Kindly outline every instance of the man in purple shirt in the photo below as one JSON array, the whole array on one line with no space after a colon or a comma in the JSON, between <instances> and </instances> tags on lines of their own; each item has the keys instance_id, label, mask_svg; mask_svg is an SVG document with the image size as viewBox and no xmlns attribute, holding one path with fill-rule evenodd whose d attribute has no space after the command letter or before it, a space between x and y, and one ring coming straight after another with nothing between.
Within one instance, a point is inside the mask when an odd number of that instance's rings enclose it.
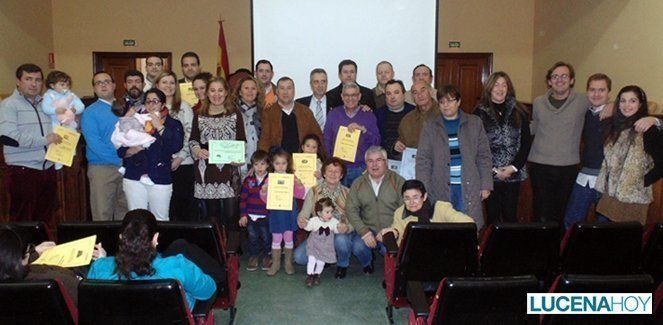
<instances>
[{"instance_id":1,"label":"man in purple shirt","mask_svg":"<svg viewBox=\"0 0 663 325\"><path fill-rule=\"evenodd\" d=\"M347 172L342 182L345 186L349 187L355 179L361 175L366 167L364 159L364 153L370 146L379 145L381 140L376 118L374 114L370 111L365 111L360 107L361 93L359 87L355 82L343 84L342 95L343 105L335 108L328 114L324 129L324 143L330 156L333 155L336 138L340 126L346 126L350 132L361 132L358 146L354 162L346 162Z\"/></svg>"}]
</instances>

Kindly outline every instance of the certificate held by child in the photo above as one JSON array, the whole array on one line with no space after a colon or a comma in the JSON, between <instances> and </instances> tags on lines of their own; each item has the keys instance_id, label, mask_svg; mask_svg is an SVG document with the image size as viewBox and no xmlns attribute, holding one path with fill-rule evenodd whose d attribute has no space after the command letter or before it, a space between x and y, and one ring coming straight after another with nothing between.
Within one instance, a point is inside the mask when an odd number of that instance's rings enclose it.
<instances>
[{"instance_id":1,"label":"certificate held by child","mask_svg":"<svg viewBox=\"0 0 663 325\"><path fill-rule=\"evenodd\" d=\"M245 163L245 141L229 140L209 140L209 164L214 164Z\"/></svg>"},{"instance_id":2,"label":"certificate held by child","mask_svg":"<svg viewBox=\"0 0 663 325\"><path fill-rule=\"evenodd\" d=\"M270 173L268 177L269 179L269 183L267 191L267 197L266 208L269 210L285 210L290 211L293 207L294 183L294 174Z\"/></svg>"}]
</instances>

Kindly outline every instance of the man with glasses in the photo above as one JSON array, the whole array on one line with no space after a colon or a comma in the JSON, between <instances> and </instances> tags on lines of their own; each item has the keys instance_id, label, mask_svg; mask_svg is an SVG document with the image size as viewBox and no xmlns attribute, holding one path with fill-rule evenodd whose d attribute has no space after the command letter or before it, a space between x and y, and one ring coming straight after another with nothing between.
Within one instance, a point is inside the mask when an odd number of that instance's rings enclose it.
<instances>
[{"instance_id":1,"label":"man with glasses","mask_svg":"<svg viewBox=\"0 0 663 325\"><path fill-rule=\"evenodd\" d=\"M56 200L56 173L52 162L44 160L47 148L51 143L60 143L62 139L59 135L52 133L52 126L50 118L43 112L40 105L43 82L43 74L41 68L33 64L23 64L16 69L16 87L11 95L0 103L0 142L3 146L4 159L8 167L5 182L7 188L2 190L9 192L10 204L9 214L12 221L43 221L53 226L51 219L57 205Z\"/></svg>"},{"instance_id":2,"label":"man with glasses","mask_svg":"<svg viewBox=\"0 0 663 325\"><path fill-rule=\"evenodd\" d=\"M342 92L344 84L352 83L356 84L359 88L361 95L360 104L368 106L371 109L376 109L373 93L371 89L361 86L356 83L357 69L357 64L351 60L347 59L340 62L338 66L338 76L341 82L337 87L327 92L327 99L329 102L329 106L334 108L343 105Z\"/></svg>"},{"instance_id":3,"label":"man with glasses","mask_svg":"<svg viewBox=\"0 0 663 325\"><path fill-rule=\"evenodd\" d=\"M390 227L393 222L394 211L402 205L401 190L405 180L401 176L387 168L387 152L379 146L371 146L361 155L367 166L367 172L359 177L352 183L346 204L346 214L355 231L350 234L353 244L353 254L358 258L362 265L364 274L373 274L373 249L378 249L381 254L385 253L384 245L376 240L376 236L382 229Z\"/></svg>"},{"instance_id":4,"label":"man with glasses","mask_svg":"<svg viewBox=\"0 0 663 325\"><path fill-rule=\"evenodd\" d=\"M328 151L329 156L333 155L337 135L340 127L346 126L349 132L360 132L359 141L354 161L346 161L347 172L343 181L343 185L349 187L355 179L361 175L366 167L364 160L364 154L369 147L381 144L380 132L377 126L377 120L373 112L362 110L359 104L363 96L360 91L360 87L354 82L343 84L342 96L344 105L335 108L328 114L323 133L325 147Z\"/></svg>"},{"instance_id":5,"label":"man with glasses","mask_svg":"<svg viewBox=\"0 0 663 325\"><path fill-rule=\"evenodd\" d=\"M83 135L86 141L86 157L88 161L87 175L89 179L90 203L93 221L100 221L121 220L127 211L127 205L122 186L123 176L117 171L121 166L122 162L110 139L119 117L113 108L114 100L115 82L110 74L102 71L94 74L92 81L93 88L98 100L85 109L81 122Z\"/></svg>"},{"instance_id":6,"label":"man with glasses","mask_svg":"<svg viewBox=\"0 0 663 325\"><path fill-rule=\"evenodd\" d=\"M163 58L153 55L147 57L146 62L146 68L147 72L144 80L145 84L143 90L146 91L153 87L157 86L153 84L157 77L163 72L164 68Z\"/></svg>"},{"instance_id":7,"label":"man with glasses","mask_svg":"<svg viewBox=\"0 0 663 325\"><path fill-rule=\"evenodd\" d=\"M572 65L564 62L557 62L548 71L546 76L548 91L534 100L533 105L531 132L534 137L528 159L531 167L530 171L533 193L534 221L555 221L561 224L577 173L577 166L580 161L579 148L585 116L590 103L586 95L574 92L575 75Z\"/></svg>"}]
</instances>

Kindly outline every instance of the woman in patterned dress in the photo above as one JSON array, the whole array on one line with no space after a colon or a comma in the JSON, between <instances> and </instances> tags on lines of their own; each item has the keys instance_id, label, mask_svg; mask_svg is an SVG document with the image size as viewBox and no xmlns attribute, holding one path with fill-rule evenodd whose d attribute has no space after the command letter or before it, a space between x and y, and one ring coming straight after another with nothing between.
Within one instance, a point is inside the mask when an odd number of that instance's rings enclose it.
<instances>
[{"instance_id":1,"label":"woman in patterned dress","mask_svg":"<svg viewBox=\"0 0 663 325\"><path fill-rule=\"evenodd\" d=\"M210 164L208 161L209 155L209 140L246 140L242 115L229 98L229 85L225 79L218 77L208 81L206 92L206 99L203 105L194 117L189 145L194 159L195 176L194 197L203 200L209 218L230 230L237 230L239 211L239 196L241 187L240 168L245 162L237 162L229 164Z\"/></svg>"}]
</instances>

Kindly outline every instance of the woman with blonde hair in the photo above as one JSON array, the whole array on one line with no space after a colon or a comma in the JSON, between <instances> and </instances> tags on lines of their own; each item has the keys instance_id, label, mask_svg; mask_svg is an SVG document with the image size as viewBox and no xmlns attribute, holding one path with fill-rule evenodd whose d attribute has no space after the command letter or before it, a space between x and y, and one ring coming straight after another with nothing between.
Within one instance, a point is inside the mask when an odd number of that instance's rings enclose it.
<instances>
[{"instance_id":1,"label":"woman with blonde hair","mask_svg":"<svg viewBox=\"0 0 663 325\"><path fill-rule=\"evenodd\" d=\"M248 163L252 154L257 150L258 143L262 129L261 124L261 117L264 106L264 90L261 83L252 76L247 76L240 79L234 92L232 102L236 105L237 109L242 115L246 137L245 157L246 163L241 168L242 179L246 176L250 167Z\"/></svg>"},{"instance_id":2,"label":"woman with blonde hair","mask_svg":"<svg viewBox=\"0 0 663 325\"><path fill-rule=\"evenodd\" d=\"M209 140L246 140L242 115L229 97L229 86L226 80L217 76L208 82L206 90L206 98L203 105L194 117L189 145L192 155L195 160L195 174L194 197L203 200L207 211L208 218L218 222L227 229L238 230L239 207L239 199L241 188L240 166L245 165L246 161L241 161L224 164L213 164L209 162Z\"/></svg>"}]
</instances>

